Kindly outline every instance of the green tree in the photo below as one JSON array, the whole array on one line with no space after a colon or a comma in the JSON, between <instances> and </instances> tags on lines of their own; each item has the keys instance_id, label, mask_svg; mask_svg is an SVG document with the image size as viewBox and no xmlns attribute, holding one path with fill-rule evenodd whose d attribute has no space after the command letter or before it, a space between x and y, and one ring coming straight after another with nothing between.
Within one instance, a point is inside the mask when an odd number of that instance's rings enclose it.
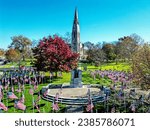
<instances>
[{"instance_id":1,"label":"green tree","mask_svg":"<svg viewBox=\"0 0 150 130\"><path fill-rule=\"evenodd\" d=\"M110 60L111 61L116 59L115 46L115 44L109 43L104 43L102 47L102 49L104 52L105 53L107 62Z\"/></svg>"},{"instance_id":2,"label":"green tree","mask_svg":"<svg viewBox=\"0 0 150 130\"><path fill-rule=\"evenodd\" d=\"M20 52L18 50L10 48L11 49L7 50L5 55L7 60L13 63L14 62L16 62L20 60Z\"/></svg>"},{"instance_id":3,"label":"green tree","mask_svg":"<svg viewBox=\"0 0 150 130\"><path fill-rule=\"evenodd\" d=\"M90 63L93 63L97 66L104 62L105 58L106 58L105 55L104 51L101 49L101 43L99 43L95 44L88 41L89 42L85 42L84 44L87 50L86 49L87 59Z\"/></svg>"},{"instance_id":4,"label":"green tree","mask_svg":"<svg viewBox=\"0 0 150 130\"><path fill-rule=\"evenodd\" d=\"M135 83L139 84L142 88L150 88L150 45L148 44L143 44L145 45L141 45L136 52L135 51L132 57L132 69L134 77L134 79Z\"/></svg>"},{"instance_id":5,"label":"green tree","mask_svg":"<svg viewBox=\"0 0 150 130\"><path fill-rule=\"evenodd\" d=\"M30 46L32 45L32 41L28 38L21 35L17 36L15 36L11 38L12 42L10 46L8 47L11 48L18 50L20 52L23 59L23 61L25 61L25 57L27 56L30 49L31 49Z\"/></svg>"},{"instance_id":6,"label":"green tree","mask_svg":"<svg viewBox=\"0 0 150 130\"><path fill-rule=\"evenodd\" d=\"M5 52L4 50L0 48L0 57L3 56L4 56Z\"/></svg>"},{"instance_id":7,"label":"green tree","mask_svg":"<svg viewBox=\"0 0 150 130\"><path fill-rule=\"evenodd\" d=\"M135 50L137 50L139 45L143 43L143 39L139 36L137 34L133 34L129 36L125 36L121 38L120 37L116 45L116 51L117 57L124 60L128 59L128 61L131 60L132 56L133 53L137 51Z\"/></svg>"}]
</instances>

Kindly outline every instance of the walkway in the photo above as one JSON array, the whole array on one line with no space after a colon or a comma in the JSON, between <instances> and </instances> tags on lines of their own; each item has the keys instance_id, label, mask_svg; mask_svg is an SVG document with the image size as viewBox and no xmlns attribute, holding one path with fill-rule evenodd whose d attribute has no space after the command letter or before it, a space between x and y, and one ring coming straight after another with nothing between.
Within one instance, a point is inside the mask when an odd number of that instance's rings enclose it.
<instances>
[{"instance_id":1,"label":"walkway","mask_svg":"<svg viewBox=\"0 0 150 130\"><path fill-rule=\"evenodd\" d=\"M83 113L83 107L80 105L66 105L66 113Z\"/></svg>"}]
</instances>

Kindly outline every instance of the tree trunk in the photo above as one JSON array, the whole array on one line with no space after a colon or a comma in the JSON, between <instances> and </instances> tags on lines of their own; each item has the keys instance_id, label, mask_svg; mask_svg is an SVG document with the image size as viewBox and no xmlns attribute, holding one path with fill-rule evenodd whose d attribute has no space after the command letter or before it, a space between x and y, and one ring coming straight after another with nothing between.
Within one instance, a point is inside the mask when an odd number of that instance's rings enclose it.
<instances>
[{"instance_id":1,"label":"tree trunk","mask_svg":"<svg viewBox=\"0 0 150 130\"><path fill-rule=\"evenodd\" d=\"M23 53L23 61L25 61L25 57Z\"/></svg>"},{"instance_id":2,"label":"tree trunk","mask_svg":"<svg viewBox=\"0 0 150 130\"><path fill-rule=\"evenodd\" d=\"M116 59L116 66L118 63L118 59Z\"/></svg>"},{"instance_id":3,"label":"tree trunk","mask_svg":"<svg viewBox=\"0 0 150 130\"><path fill-rule=\"evenodd\" d=\"M23 52L22 50L23 56L23 61L25 61L25 54L26 50L25 52L25 46L23 46Z\"/></svg>"}]
</instances>

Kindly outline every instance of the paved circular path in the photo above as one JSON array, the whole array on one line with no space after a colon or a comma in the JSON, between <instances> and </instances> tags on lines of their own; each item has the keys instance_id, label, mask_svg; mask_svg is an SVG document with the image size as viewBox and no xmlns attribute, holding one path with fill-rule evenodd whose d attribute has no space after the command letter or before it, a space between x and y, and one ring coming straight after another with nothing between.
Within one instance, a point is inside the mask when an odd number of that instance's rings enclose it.
<instances>
[{"instance_id":1,"label":"paved circular path","mask_svg":"<svg viewBox=\"0 0 150 130\"><path fill-rule=\"evenodd\" d=\"M80 98L85 97L87 97L88 93L88 88L64 88L62 89L58 88L56 89L49 89L48 95L55 96L57 92L58 94L59 92L59 96L61 97L68 98L77 98L82 97ZM99 94L100 89L96 88L90 88L90 92L92 96L93 94L95 96Z\"/></svg>"},{"instance_id":2,"label":"paved circular path","mask_svg":"<svg viewBox=\"0 0 150 130\"><path fill-rule=\"evenodd\" d=\"M102 92L99 88L93 87L89 88L89 86L87 85L85 85L81 88L72 88L68 86L56 85L49 85L44 87L43 88L41 91L42 95L43 95L45 91L46 93L46 89L48 89L48 92L46 96L42 96L42 98L48 101L53 102L55 97L56 97L56 94L59 93L58 99L58 103L59 102L69 105L87 105L88 103L88 96L90 92L91 98L93 103L99 102L103 102L105 99L105 94L100 92Z\"/></svg>"}]
</instances>

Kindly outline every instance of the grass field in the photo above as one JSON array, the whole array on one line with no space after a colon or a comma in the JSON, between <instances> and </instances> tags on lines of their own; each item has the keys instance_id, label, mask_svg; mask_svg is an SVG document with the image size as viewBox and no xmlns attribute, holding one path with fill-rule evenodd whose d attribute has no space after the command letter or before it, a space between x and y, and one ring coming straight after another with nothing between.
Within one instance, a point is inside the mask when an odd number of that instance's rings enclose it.
<instances>
[{"instance_id":1,"label":"grass field","mask_svg":"<svg viewBox=\"0 0 150 130\"><path fill-rule=\"evenodd\" d=\"M18 67L19 66L19 62L12 62L14 63L10 62L5 65L0 65L0 68L7 68ZM26 61L21 61L20 65L29 66L31 66L31 60L29 59L24 60Z\"/></svg>"},{"instance_id":2,"label":"grass field","mask_svg":"<svg viewBox=\"0 0 150 130\"><path fill-rule=\"evenodd\" d=\"M110 79L106 77L104 78L98 79L100 78L95 77L97 78L94 80L93 79L88 72L90 69L91 71L98 70L112 70L123 71L127 72L131 71L130 65L127 63L120 63L116 65L116 63L107 63L109 64L104 64L98 67L92 65L86 64L81 64L80 67L83 71L83 66L84 67L85 66L87 66L87 71L84 71L82 73L82 80L83 84L99 84L103 85L108 86L112 83ZM63 76L62 78L58 78L53 80L52 83L56 84L60 84L68 82L70 82L71 77L71 73L69 72L70 73L63 72ZM49 73L46 73L47 76L49 76Z\"/></svg>"},{"instance_id":3,"label":"grass field","mask_svg":"<svg viewBox=\"0 0 150 130\"><path fill-rule=\"evenodd\" d=\"M97 69L106 70L111 70L126 71L131 71L131 67L130 67L129 63L125 62L121 62L117 64L114 62L110 63L105 63L97 67L93 65L89 64L81 63L79 63L79 68L80 66L82 70L84 66L87 66L87 69L90 70L99 70ZM11 63L7 63L6 65L0 65L0 68L7 68L14 67L18 67L19 65L19 63L14 62L16 63L9 62ZM30 59L26 59L26 61L22 61L20 64L21 65L27 66L31 66L31 61Z\"/></svg>"},{"instance_id":4,"label":"grass field","mask_svg":"<svg viewBox=\"0 0 150 130\"><path fill-rule=\"evenodd\" d=\"M124 101L115 100L113 92L110 99L105 105L105 103L101 103L95 104L94 108L94 112L102 113L107 111L107 109L109 113L111 111L110 109L115 103L116 108L116 112L131 112L129 108L130 105L132 101L131 99L126 99L126 106L124 106ZM33 109L32 100L33 97L35 101L37 97L37 93L44 85L48 85L46 84L40 84L38 90L36 90L33 96L31 95L29 93L30 86L28 85L26 85L24 93L25 95L25 104L27 107L26 113L38 113L37 109L34 107ZM40 112L43 113L51 113L53 112L52 107L52 103L41 99L39 103ZM7 101L5 97L2 102L7 106L8 106L8 110L7 113L25 113L21 110L16 109L12 106L14 106L14 100L13 100L8 99ZM146 106L140 105L137 110L137 112L141 112L140 113L148 111L148 107ZM66 110L66 106L63 104L59 104L60 111L59 109L58 113L64 113ZM22 95L15 92L15 94L19 97ZM84 108L84 112L86 112L85 110L85 106ZM4 94L6 94L5 91Z\"/></svg>"},{"instance_id":5,"label":"grass field","mask_svg":"<svg viewBox=\"0 0 150 130\"><path fill-rule=\"evenodd\" d=\"M87 64L80 64L81 68L84 68L82 67L87 66L87 69L92 70L99 70L97 69L104 70L110 70L125 71L131 71L131 69L130 64L125 62L121 62L117 64L114 62L110 63L105 63L97 67L93 65Z\"/></svg>"},{"instance_id":6,"label":"grass field","mask_svg":"<svg viewBox=\"0 0 150 130\"><path fill-rule=\"evenodd\" d=\"M41 89L42 87L47 85L47 83L45 84L41 84L39 85L37 90L35 91L33 96L29 94L30 85L29 87L29 85L25 85L24 96L25 94L25 103L24 103L26 106L27 107L26 112L29 113L34 113L32 112L36 113L38 112L36 108L34 106L34 109L32 104L34 103L32 102L34 98L34 100L36 100L38 95L37 94ZM42 99L41 99L38 104L38 105L40 109L41 113L46 113L53 112L52 107L52 103L44 100ZM23 113L23 111L21 110L15 109L14 106L14 100L4 98L2 102L7 106L8 106L8 110L7 113ZM65 110L65 105L59 104L59 106L60 110L57 112L64 112ZM21 97L21 93L15 92L15 94L17 97ZM6 92L4 92L4 97L6 97L5 94L6 96Z\"/></svg>"},{"instance_id":7,"label":"grass field","mask_svg":"<svg viewBox=\"0 0 150 130\"><path fill-rule=\"evenodd\" d=\"M88 72L82 72L82 80L83 84L100 84L106 86L108 86L112 83L111 80L106 77L104 78L99 78L101 79L97 78L94 80L90 75ZM63 77L55 78L51 81L51 83L56 84L58 84L69 83L71 79L71 73L63 73Z\"/></svg>"},{"instance_id":8,"label":"grass field","mask_svg":"<svg viewBox=\"0 0 150 130\"><path fill-rule=\"evenodd\" d=\"M130 65L126 63L120 63L116 65L115 63L107 63L109 64L104 64L98 67L92 66L94 65L84 64L80 65L80 66L82 70L84 66L87 66L87 71L83 71L82 74L82 80L83 84L98 84L108 86L112 84L112 81L106 77L101 79L97 78L94 81L93 79L90 75L88 71L89 70L99 70L97 69L106 70L111 70L126 71L130 71ZM56 84L61 84L65 83L70 82L71 77L71 73L69 72L70 73L63 72L63 76L62 77L54 78L52 81L48 80L47 83L39 85L38 90L36 90L33 96L29 94L29 92L30 86L28 85L25 86L25 92L24 90L25 100L25 104L27 107L26 113L38 112L35 107L34 109L32 103L33 97L35 101L37 98L37 92L41 90L42 87L47 85L47 84L51 82L51 83ZM39 103L39 107L41 111L42 112L46 113L53 112L52 107L52 103L50 102L44 101L46 100L41 99ZM15 109L13 106L14 106L14 101L9 99L8 101L5 97L3 100L3 103L9 108L7 112L10 113L22 113L23 111ZM15 63L13 64L8 64L4 66L1 66L1 68L8 68L12 66L17 66L17 64ZM59 104L60 110L57 112L64 112L65 110L65 105ZM30 66L30 62L29 61L25 63L21 63L23 66L23 64L29 66ZM22 94L18 94L16 91L15 93L19 98L21 95ZM46 76L49 77L49 72L46 72ZM6 92L4 92L4 95L6 95Z\"/></svg>"}]
</instances>

